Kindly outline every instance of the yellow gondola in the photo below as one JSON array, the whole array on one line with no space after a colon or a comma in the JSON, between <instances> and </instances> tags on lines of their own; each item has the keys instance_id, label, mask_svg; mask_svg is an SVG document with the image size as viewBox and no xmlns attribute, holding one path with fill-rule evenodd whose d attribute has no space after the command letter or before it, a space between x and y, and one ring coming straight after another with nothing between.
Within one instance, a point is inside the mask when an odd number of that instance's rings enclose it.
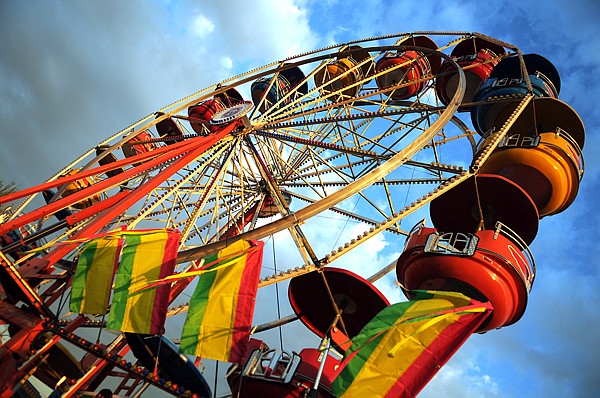
<instances>
[{"instance_id":1,"label":"yellow gondola","mask_svg":"<svg viewBox=\"0 0 600 398\"><path fill-rule=\"evenodd\" d=\"M500 175L518 184L528 193L537 206L540 217L558 213L567 208L576 197L584 170L582 150L585 136L583 124L576 112L567 104L557 99L549 98L540 98L532 101L513 125L500 145L490 156L479 171L483 173ZM499 126L503 123L511 108L499 116L494 125ZM489 141L489 136L483 143L484 145Z\"/></svg>"}]
</instances>

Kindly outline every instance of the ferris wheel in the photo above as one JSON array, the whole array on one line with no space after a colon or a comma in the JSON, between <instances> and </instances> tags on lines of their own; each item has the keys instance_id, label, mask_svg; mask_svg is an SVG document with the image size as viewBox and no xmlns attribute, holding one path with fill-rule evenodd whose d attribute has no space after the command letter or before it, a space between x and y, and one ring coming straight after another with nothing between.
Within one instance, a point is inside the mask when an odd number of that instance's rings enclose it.
<instances>
[{"instance_id":1,"label":"ferris wheel","mask_svg":"<svg viewBox=\"0 0 600 398\"><path fill-rule=\"evenodd\" d=\"M563 199L547 199L552 187L530 193L534 217L529 209L510 226L530 244L536 232L540 209L549 215L563 210L574 198L582 171L583 126L570 107L556 99L561 86L551 67L531 78L521 67L526 59L516 47L484 35L464 32L426 32L375 37L332 46L283 59L212 85L153 113L100 142L61 169L46 182L11 195L12 207L0 229L5 238L2 281L7 309L22 300L31 309L30 326L15 327L44 336L15 363L15 384L33 369L49 385L57 382L53 366L37 370L40 357L59 357L57 341L62 339L84 352L75 377L69 376L68 396L98 388L114 367L122 370L116 378L138 380L134 385L117 384L119 390L130 394L151 385L178 396L195 392L164 378L152 378L127 350L137 351L135 336L104 334L102 347L83 338L79 331L104 328L104 319L68 313L61 307L69 288L77 253L76 246L64 242L81 241L112 230L176 229L181 232L177 272L194 269L200 260L240 239L270 241L273 260L263 263L259 287L278 284L331 266L347 278L345 262L364 243L381 233L401 251L406 238L414 233L413 227L433 202L437 212L433 216L440 226L448 224L443 213L463 212L476 223L482 221L471 206L443 202L443 197L456 187L470 186L481 169L490 174L501 168L502 160L489 159L521 115L546 109L541 99L552 101L548 107L575 122L563 129L571 133L568 143L576 154L563 160L565 170L577 163ZM506 82L492 88L525 87L523 96L508 92L483 97L480 88L499 63L507 70L512 62L519 67L520 82ZM176 328L178 316L188 310L189 278L172 284L166 329ZM256 325L259 332L298 318L321 336L308 319L280 316L277 300L256 309L274 321L268 325ZM396 268L396 261L362 277L372 283ZM292 301L311 290L311 281L305 283ZM544 63L535 58L529 65ZM16 331L10 339L20 341ZM54 329L48 333L49 318ZM373 305L366 301L357 307Z\"/></svg>"}]
</instances>

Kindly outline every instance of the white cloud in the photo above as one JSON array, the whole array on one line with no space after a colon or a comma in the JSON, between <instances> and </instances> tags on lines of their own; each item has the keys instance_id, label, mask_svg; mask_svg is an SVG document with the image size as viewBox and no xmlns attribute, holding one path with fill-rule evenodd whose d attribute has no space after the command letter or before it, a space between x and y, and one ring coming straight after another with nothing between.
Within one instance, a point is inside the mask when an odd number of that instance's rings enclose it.
<instances>
[{"instance_id":1,"label":"white cloud","mask_svg":"<svg viewBox=\"0 0 600 398\"><path fill-rule=\"evenodd\" d=\"M203 15L197 15L193 20L193 27L194 33L196 33L200 38L204 38L214 31L215 25L213 22Z\"/></svg>"},{"instance_id":2,"label":"white cloud","mask_svg":"<svg viewBox=\"0 0 600 398\"><path fill-rule=\"evenodd\" d=\"M233 61L230 57L224 56L226 57L221 57L220 63L223 68L229 69L233 68Z\"/></svg>"},{"instance_id":3,"label":"white cloud","mask_svg":"<svg viewBox=\"0 0 600 398\"><path fill-rule=\"evenodd\" d=\"M285 0L276 2L265 0L250 2L238 2L230 0L203 4L201 14L207 20L215 21L215 33L211 35L212 43L206 44L217 54L221 53L234 54L236 58L253 62L254 67L314 48L317 42L317 38L308 25L308 17L306 11L298 6L298 3L292 0ZM190 2L183 6L182 13L200 14L197 6Z\"/></svg>"},{"instance_id":4,"label":"white cloud","mask_svg":"<svg viewBox=\"0 0 600 398\"><path fill-rule=\"evenodd\" d=\"M422 391L419 397L423 398L446 397L462 397L466 398L489 397L493 398L510 397L503 390L494 376L487 373L482 368L481 359L478 353L478 346L485 343L482 336L475 335L471 337L459 351L439 371Z\"/></svg>"}]
</instances>

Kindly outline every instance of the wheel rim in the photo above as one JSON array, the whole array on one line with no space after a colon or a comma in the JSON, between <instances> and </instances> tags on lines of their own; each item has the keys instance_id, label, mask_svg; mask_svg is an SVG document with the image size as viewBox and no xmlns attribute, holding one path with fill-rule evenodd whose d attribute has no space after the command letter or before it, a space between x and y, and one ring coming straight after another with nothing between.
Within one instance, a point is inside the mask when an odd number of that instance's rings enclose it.
<instances>
[{"instance_id":1,"label":"wheel rim","mask_svg":"<svg viewBox=\"0 0 600 398\"><path fill-rule=\"evenodd\" d=\"M123 207L103 223L95 216L47 237L50 243L61 241L76 233L86 236L123 225L130 229L170 227L182 230L182 244L178 261L181 268L236 239L263 239L282 231L297 249L280 274L265 267L260 285L269 285L333 263L377 234L406 235L413 223L411 216L431 200L472 175L489 154L484 150L474 162L475 134L455 115L465 90L464 72L454 63L459 88L447 106L438 102L434 92L436 75L426 74L418 82L423 88L413 97L402 101L394 99L393 92L414 85L414 81L402 81L390 87L378 87L377 78L400 68L403 64L378 72L373 65L392 51L416 50L424 56L438 56L449 62L451 58L435 50L394 45L407 36L382 37L383 45L373 46L372 39L327 48L271 64L212 86L159 110L100 143L101 151L92 148L55 175L51 181L72 170L78 170L78 177L93 179L92 188L107 184L100 190L90 189L88 197L100 194L103 199L140 191L140 198ZM238 115L217 112L203 123L205 130L193 129L187 108L215 98L224 103L223 96L234 99L224 108L227 112L241 104L239 99L256 102ZM149 131L156 138L145 141L156 148L149 152L139 151L140 141L135 144L139 154L124 158L122 153L131 139ZM183 136L158 138L157 127L163 121L176 124ZM292 85L279 83L278 78L297 66L306 77ZM266 92L275 92L269 101L253 98L251 85L261 78ZM112 156L118 159L120 173L98 172L98 163ZM353 59L339 75L326 68L346 57ZM324 233L310 223L333 219L336 227ZM169 315L179 314L187 308L180 299ZM38 229L50 223L48 213L36 220ZM34 200L33 195L16 210L14 218ZM351 231L343 229L348 220L359 226ZM66 184L57 186L55 200L61 196ZM157 162L158 154L164 155L164 162ZM490 148L497 144L498 139L490 141ZM73 256L65 249L63 257ZM154 180L157 185L145 189Z\"/></svg>"}]
</instances>

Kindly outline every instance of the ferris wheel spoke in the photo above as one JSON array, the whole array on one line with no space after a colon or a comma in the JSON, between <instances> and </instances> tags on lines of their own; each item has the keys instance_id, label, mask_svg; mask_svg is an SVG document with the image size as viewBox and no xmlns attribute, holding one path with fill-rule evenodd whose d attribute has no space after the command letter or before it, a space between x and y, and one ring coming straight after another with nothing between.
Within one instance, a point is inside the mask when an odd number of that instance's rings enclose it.
<instances>
[{"instance_id":1,"label":"ferris wheel spoke","mask_svg":"<svg viewBox=\"0 0 600 398\"><path fill-rule=\"evenodd\" d=\"M234 149L238 147L239 140L234 140L234 142L226 148L224 148L223 152L218 154L222 154L223 158L220 162L218 167L214 168L212 174L209 178L209 182L204 189L200 198L196 203L192 212L183 228L181 235L182 241L186 241L189 233L192 228L196 223L197 219L208 202L210 195L215 195L218 191L218 183L221 182L225 174L225 170L227 169L227 165L234 156ZM217 152L210 158L210 162L217 157Z\"/></svg>"},{"instance_id":2,"label":"ferris wheel spoke","mask_svg":"<svg viewBox=\"0 0 600 398\"><path fill-rule=\"evenodd\" d=\"M226 145L217 145L217 149L201 163L196 166L193 170L188 170L186 173L178 172L179 179L174 181L168 181L166 184L166 189L162 187L156 187L158 189L151 191L155 193L147 196L144 206L135 218L130 221L129 225L133 228L141 221L160 206L164 206L165 202L178 196L179 190L189 184L189 182L214 160L226 147ZM187 212L187 207L176 207L175 209L183 210ZM171 212L169 216L177 216ZM169 209L174 209L170 205ZM188 217L192 215L188 213ZM196 159L190 159L193 161Z\"/></svg>"},{"instance_id":3,"label":"ferris wheel spoke","mask_svg":"<svg viewBox=\"0 0 600 398\"><path fill-rule=\"evenodd\" d=\"M289 216L291 212L284 198L284 196L273 175L260 153L251 141L248 138L246 141L256 162L268 192L279 212L284 217ZM304 261L317 264L318 260L313 249L306 238L299 225L291 225L287 228Z\"/></svg>"},{"instance_id":4,"label":"ferris wheel spoke","mask_svg":"<svg viewBox=\"0 0 600 398\"><path fill-rule=\"evenodd\" d=\"M366 217L362 214L344 209L336 206L329 208L329 211L348 218L358 222L373 226L377 225L379 222L374 219ZM315 203L316 200L307 196L302 195L298 193L290 193L295 198L304 201L308 203ZM391 227L386 230L395 234L407 236L409 234L405 231L401 230L396 227Z\"/></svg>"},{"instance_id":5,"label":"ferris wheel spoke","mask_svg":"<svg viewBox=\"0 0 600 398\"><path fill-rule=\"evenodd\" d=\"M284 217L269 224L255 229L237 237L239 239L260 239L287 228L291 225L293 225L312 217L320 212L325 210L348 198L355 192L360 191L398 167L402 164L415 153L438 132L441 128L450 118L452 113L448 113L446 118L441 118L432 124L425 134L418 138L401 151L392 157L385 163L376 168L366 175L350 183L333 194L328 196L313 204L299 210L293 214L293 217L289 216ZM214 252L224 244L218 242L199 248L192 248L180 253L177 261L188 261L197 258L199 258L207 253Z\"/></svg>"}]
</instances>

